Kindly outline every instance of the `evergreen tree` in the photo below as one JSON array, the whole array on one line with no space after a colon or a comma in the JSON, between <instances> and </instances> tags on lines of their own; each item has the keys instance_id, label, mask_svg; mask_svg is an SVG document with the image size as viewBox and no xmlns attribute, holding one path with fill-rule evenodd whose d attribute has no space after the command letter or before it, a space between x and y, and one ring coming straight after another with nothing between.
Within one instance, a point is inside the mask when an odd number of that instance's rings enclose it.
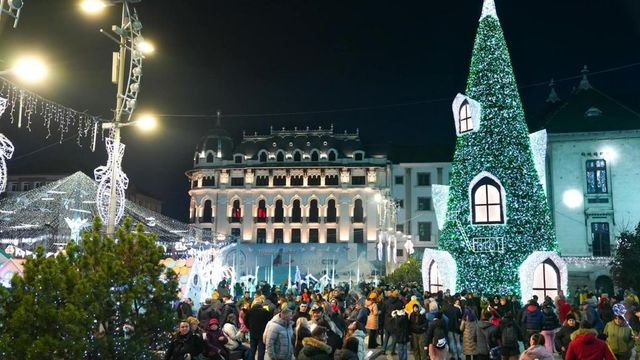
<instances>
[{"instance_id":1,"label":"evergreen tree","mask_svg":"<svg viewBox=\"0 0 640 360\"><path fill-rule=\"evenodd\" d=\"M640 289L640 276L637 274L640 267L640 224L638 224L634 232L629 231L625 231L619 234L617 238L617 247L615 256L611 264L611 273L616 286L626 289Z\"/></svg>"},{"instance_id":2,"label":"evergreen tree","mask_svg":"<svg viewBox=\"0 0 640 360\"><path fill-rule=\"evenodd\" d=\"M422 279L421 264L415 257L409 255L409 258L402 264L391 273L385 276L384 281L388 284L395 284L418 283L422 283Z\"/></svg>"},{"instance_id":3,"label":"evergreen tree","mask_svg":"<svg viewBox=\"0 0 640 360\"><path fill-rule=\"evenodd\" d=\"M142 225L138 224L132 232L131 219L126 219L116 233L118 242L100 233L101 223L96 218L91 232L85 232L80 246L70 243L62 254L47 259L40 248L35 257L26 260L24 277L15 276L7 295L0 294L0 303L6 310L0 316L0 359L48 359L57 357L68 359L155 359L154 349L165 347L170 332L175 325L175 314L171 307L177 287L176 274L159 264L163 254L161 248L155 245L153 236L145 234Z\"/></svg>"},{"instance_id":4,"label":"evergreen tree","mask_svg":"<svg viewBox=\"0 0 640 360\"><path fill-rule=\"evenodd\" d=\"M466 96L480 103L481 108L479 129L458 135L450 182L447 217L439 245L439 249L448 251L456 261L458 270L458 288L485 293L501 293L520 294L518 270L520 264L534 251L551 251L558 250L546 197L535 169L523 110L502 30L491 0L486 0L475 41L466 91ZM474 178L484 171L497 178L503 188L505 202L503 206L504 220L499 224L471 224L472 210L470 190L474 185ZM482 252L472 246L474 239L500 239L504 245L504 252Z\"/></svg>"}]
</instances>

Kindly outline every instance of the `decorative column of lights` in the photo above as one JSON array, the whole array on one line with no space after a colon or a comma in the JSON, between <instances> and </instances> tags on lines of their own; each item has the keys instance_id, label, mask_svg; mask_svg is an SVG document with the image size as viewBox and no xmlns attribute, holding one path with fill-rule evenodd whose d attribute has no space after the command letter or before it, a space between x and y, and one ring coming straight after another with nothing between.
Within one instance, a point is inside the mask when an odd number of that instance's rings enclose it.
<instances>
[{"instance_id":1,"label":"decorative column of lights","mask_svg":"<svg viewBox=\"0 0 640 360\"><path fill-rule=\"evenodd\" d=\"M99 184L96 195L96 203L99 214L102 220L109 219L112 203L115 216L114 220L114 224L118 223L121 219L124 213L125 207L125 191L128 186L129 181L125 173L120 170L121 163L125 148L125 144L120 144L117 154L112 138L106 138L105 140L108 156L108 166L100 166L94 170L94 178Z\"/></svg>"},{"instance_id":2,"label":"decorative column of lights","mask_svg":"<svg viewBox=\"0 0 640 360\"><path fill-rule=\"evenodd\" d=\"M3 14L7 14L15 19L14 21L13 28L17 27L21 11L23 4L23 0L0 0L0 20Z\"/></svg>"},{"instance_id":3,"label":"decorative column of lights","mask_svg":"<svg viewBox=\"0 0 640 360\"><path fill-rule=\"evenodd\" d=\"M136 106L137 98L139 93L142 74L143 46L144 40L141 34L142 24L139 20L136 11L129 8L129 3L136 3L142 0L123 0L111 2L113 3L122 2L122 8L121 27L116 26L112 28L115 34L120 35L120 41L101 29L101 32L119 44L119 54L113 59L118 62L116 108L113 122L101 124L103 129L111 129L110 142L106 145L109 152L109 163L107 167L110 180L105 179L104 173L99 180L98 169L105 169L102 166L96 169L96 179L101 182L97 195L98 208L102 210L100 214L102 219L107 223L107 235L114 235L115 227L121 218L124 207L124 190L128 185L128 181L123 181L127 177L121 174L121 161L125 146L120 141L120 128L131 124L131 117ZM125 84L124 74L125 74L127 52L131 53L130 58L128 77Z\"/></svg>"},{"instance_id":4,"label":"decorative column of lights","mask_svg":"<svg viewBox=\"0 0 640 360\"><path fill-rule=\"evenodd\" d=\"M12 156L14 151L14 147L11 141L4 135L0 132L0 194L5 191L6 187L7 175L7 169L5 159L10 159ZM6 108L7 100L0 98L0 117Z\"/></svg>"}]
</instances>

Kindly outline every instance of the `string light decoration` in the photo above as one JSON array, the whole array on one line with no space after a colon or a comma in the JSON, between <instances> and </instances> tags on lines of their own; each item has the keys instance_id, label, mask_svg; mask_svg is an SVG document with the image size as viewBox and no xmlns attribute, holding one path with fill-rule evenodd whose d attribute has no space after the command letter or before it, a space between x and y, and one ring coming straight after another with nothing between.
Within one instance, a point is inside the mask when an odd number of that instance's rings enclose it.
<instances>
[{"instance_id":1,"label":"string light decoration","mask_svg":"<svg viewBox=\"0 0 640 360\"><path fill-rule=\"evenodd\" d=\"M535 269L547 260L552 261L556 266L559 272L560 284L558 284L560 289L562 289L566 294L568 291L568 270L565 262L556 252L546 251L536 251L527 257L527 258L520 266L518 270L520 278L520 286L522 290L521 295L522 300L525 301L531 298L533 294L534 280Z\"/></svg>"},{"instance_id":2,"label":"string light decoration","mask_svg":"<svg viewBox=\"0 0 640 360\"><path fill-rule=\"evenodd\" d=\"M50 138L56 131L59 136L59 142L62 143L66 134L70 133L74 128L77 133L77 142L78 146L82 146L82 139L90 137L94 140L97 135L97 131L92 131L97 123L102 122L99 117L74 110L70 108L46 99L32 92L22 89L15 84L3 78L0 78L0 109L4 108L9 110L7 115L10 119L11 124L15 123L21 128L26 119L26 128L30 131L32 131L33 122L37 117L42 119L42 125L47 131L46 139ZM0 111L1 116L3 111Z\"/></svg>"},{"instance_id":3,"label":"string light decoration","mask_svg":"<svg viewBox=\"0 0 640 360\"><path fill-rule=\"evenodd\" d=\"M55 253L58 249L54 243L47 240L54 236L62 243L66 243L71 237L71 231L64 218L92 218L98 215L95 197L98 185L93 179L81 172L77 172L72 175L26 192L16 193L8 193L0 202L0 243L22 243L22 247L32 249L39 245L48 245L47 251ZM165 216L126 200L125 205L125 216L133 218L134 223L148 224L146 219L154 218L155 227L146 227L146 231L156 235L158 243L172 246L179 241L190 238L190 228L188 224L179 221Z\"/></svg>"},{"instance_id":4,"label":"string light decoration","mask_svg":"<svg viewBox=\"0 0 640 360\"><path fill-rule=\"evenodd\" d=\"M528 131L505 40L492 0L485 0L474 45L469 75L465 95L481 104L482 123L478 131L458 134L447 203L447 215L438 248L449 253L457 265L457 289L488 294L498 292L521 295L519 267L529 255L536 251L556 252L558 247L545 194L538 177L534 163ZM502 184L506 202L503 206L508 217L503 224L473 224L469 191L472 180L483 171L493 174ZM487 238L502 239L505 252L474 252L469 249L465 236L470 241L475 238Z\"/></svg>"},{"instance_id":5,"label":"string light decoration","mask_svg":"<svg viewBox=\"0 0 640 360\"><path fill-rule=\"evenodd\" d=\"M442 230L444 226L447 212L447 204L449 192L449 185L432 184L432 200L434 205L434 209L439 230Z\"/></svg>"},{"instance_id":6,"label":"string light decoration","mask_svg":"<svg viewBox=\"0 0 640 360\"><path fill-rule=\"evenodd\" d=\"M7 174L7 168L5 159L10 159L12 156L15 148L10 140L4 135L0 132L0 194L6 190Z\"/></svg>"},{"instance_id":7,"label":"string light decoration","mask_svg":"<svg viewBox=\"0 0 640 360\"><path fill-rule=\"evenodd\" d=\"M547 133L544 129L529 135L531 146L531 148L534 159L535 168L539 178L541 184L546 195L546 160L547 138Z\"/></svg>"},{"instance_id":8,"label":"string light decoration","mask_svg":"<svg viewBox=\"0 0 640 360\"><path fill-rule=\"evenodd\" d=\"M121 143L118 148L118 154L114 154L114 144L112 138L108 137L105 141L108 157L107 166L100 166L94 170L94 178L99 184L96 195L96 200L99 216L104 222L108 221L108 216L112 185L116 187L116 211L115 224L119 223L124 213L125 203L125 191L128 186L128 178L121 168L121 163L125 148L125 145ZM112 180L113 164L115 164L118 177L115 184L112 184ZM115 162L113 157L116 157Z\"/></svg>"},{"instance_id":9,"label":"string light decoration","mask_svg":"<svg viewBox=\"0 0 640 360\"><path fill-rule=\"evenodd\" d=\"M449 252L427 248L423 252L422 272L424 288L425 290L430 289L431 281L430 276L432 264L436 263L442 283L440 285L454 293L458 291L457 282L457 275L458 271L456 262Z\"/></svg>"}]
</instances>

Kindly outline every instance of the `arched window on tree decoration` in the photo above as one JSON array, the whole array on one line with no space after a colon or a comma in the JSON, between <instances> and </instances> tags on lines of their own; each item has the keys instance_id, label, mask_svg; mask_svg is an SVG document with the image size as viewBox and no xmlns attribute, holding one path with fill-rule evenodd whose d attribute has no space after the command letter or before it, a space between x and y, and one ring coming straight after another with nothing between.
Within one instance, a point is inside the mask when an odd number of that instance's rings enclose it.
<instances>
[{"instance_id":1,"label":"arched window on tree decoration","mask_svg":"<svg viewBox=\"0 0 640 360\"><path fill-rule=\"evenodd\" d=\"M502 191L501 185L497 182L489 177L485 177L481 179L473 186L471 194L472 208L472 218L474 224L500 224L504 223L504 213Z\"/></svg>"}]
</instances>

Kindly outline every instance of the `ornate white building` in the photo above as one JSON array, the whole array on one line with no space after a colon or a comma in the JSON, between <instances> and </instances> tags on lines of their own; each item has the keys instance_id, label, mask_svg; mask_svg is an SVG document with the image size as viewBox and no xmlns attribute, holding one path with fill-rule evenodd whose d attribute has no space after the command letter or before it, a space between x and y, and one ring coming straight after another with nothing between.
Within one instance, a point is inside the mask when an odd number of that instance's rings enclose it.
<instances>
[{"instance_id":1,"label":"ornate white building","mask_svg":"<svg viewBox=\"0 0 640 360\"><path fill-rule=\"evenodd\" d=\"M237 147L230 136L218 125L198 143L194 156L194 168L186 173L191 184L190 222L202 231L203 239L211 238L216 234L226 234L238 237L245 243L375 243L378 226L378 204L375 200L381 189L387 187L387 156L367 153L361 143L358 133L336 133L333 128L274 130L265 135L244 135Z\"/></svg>"}]
</instances>

